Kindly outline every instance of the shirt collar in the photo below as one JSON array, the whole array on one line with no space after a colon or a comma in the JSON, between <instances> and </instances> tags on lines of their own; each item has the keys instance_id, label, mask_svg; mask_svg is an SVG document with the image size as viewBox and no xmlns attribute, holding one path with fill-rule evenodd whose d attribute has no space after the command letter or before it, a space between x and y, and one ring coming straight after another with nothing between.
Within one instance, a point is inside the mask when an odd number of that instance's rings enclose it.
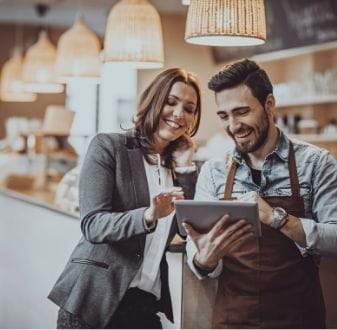
<instances>
[{"instance_id":1,"label":"shirt collar","mask_svg":"<svg viewBox=\"0 0 337 330\"><path fill-rule=\"evenodd\" d=\"M279 132L279 136L276 144L274 149L271 154L274 153L278 155L282 160L287 161L288 161L289 149L289 139L278 127ZM243 154L238 151L236 147L233 153L233 159L240 164L241 164L245 161L244 158Z\"/></svg>"},{"instance_id":2,"label":"shirt collar","mask_svg":"<svg viewBox=\"0 0 337 330\"><path fill-rule=\"evenodd\" d=\"M279 137L277 143L273 152L275 152L282 160L287 161L288 161L289 151L289 139L279 128Z\"/></svg>"}]
</instances>

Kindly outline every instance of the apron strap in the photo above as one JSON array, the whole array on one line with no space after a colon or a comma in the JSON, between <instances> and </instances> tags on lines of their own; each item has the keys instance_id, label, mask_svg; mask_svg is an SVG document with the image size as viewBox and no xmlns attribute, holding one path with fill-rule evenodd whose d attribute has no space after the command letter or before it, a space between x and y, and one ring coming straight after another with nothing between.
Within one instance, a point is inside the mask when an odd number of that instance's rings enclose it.
<instances>
[{"instance_id":1,"label":"apron strap","mask_svg":"<svg viewBox=\"0 0 337 330\"><path fill-rule=\"evenodd\" d=\"M292 194L292 196L300 197L300 192L298 176L295 158L295 155L293 145L291 141L289 141L289 152L288 163L290 179Z\"/></svg>"},{"instance_id":2,"label":"apron strap","mask_svg":"<svg viewBox=\"0 0 337 330\"><path fill-rule=\"evenodd\" d=\"M300 195L299 181L298 178L295 156L293 145L291 141L289 141L289 152L288 163L290 179L292 193L292 197L293 196L299 197ZM235 175L236 174L237 166L238 165L236 161L232 160L231 166L228 173L225 188L224 195L224 199L227 200L231 200L232 198L232 193Z\"/></svg>"},{"instance_id":3,"label":"apron strap","mask_svg":"<svg viewBox=\"0 0 337 330\"><path fill-rule=\"evenodd\" d=\"M232 161L231 166L228 173L225 187L224 198L226 200L231 200L232 198L232 192L234 181L235 176L237 167L237 162L233 160Z\"/></svg>"}]
</instances>

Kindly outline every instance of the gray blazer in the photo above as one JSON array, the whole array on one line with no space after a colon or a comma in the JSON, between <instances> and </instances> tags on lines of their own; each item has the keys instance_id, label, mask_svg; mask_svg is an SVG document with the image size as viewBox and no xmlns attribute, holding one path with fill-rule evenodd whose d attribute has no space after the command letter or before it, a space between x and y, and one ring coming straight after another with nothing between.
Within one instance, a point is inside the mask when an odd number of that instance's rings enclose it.
<instances>
[{"instance_id":1,"label":"gray blazer","mask_svg":"<svg viewBox=\"0 0 337 330\"><path fill-rule=\"evenodd\" d=\"M144 225L143 215L150 202L148 186L143 161L143 155L133 131L123 134L99 134L91 141L81 172L79 187L80 197L81 229L83 236L71 255L69 260L48 297L60 307L78 316L87 323L96 328L105 328L112 318L120 302L143 261L143 255L147 230ZM168 273L165 255L160 265L162 286L160 303L161 311L165 313L169 320L173 321L172 308L168 285ZM176 175L175 184L184 188L185 198L193 198L197 173L192 173L185 175ZM176 223L174 220L167 243L167 246L176 232Z\"/></svg>"}]
</instances>

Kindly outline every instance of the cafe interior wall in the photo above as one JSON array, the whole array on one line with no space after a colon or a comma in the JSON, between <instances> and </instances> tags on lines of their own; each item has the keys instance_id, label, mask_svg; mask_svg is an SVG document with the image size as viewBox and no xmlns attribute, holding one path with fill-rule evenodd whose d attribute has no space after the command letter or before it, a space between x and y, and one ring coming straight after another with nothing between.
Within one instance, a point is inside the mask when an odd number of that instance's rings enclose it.
<instances>
[{"instance_id":1,"label":"cafe interior wall","mask_svg":"<svg viewBox=\"0 0 337 330\"><path fill-rule=\"evenodd\" d=\"M160 71L172 67L181 67L198 74L202 89L202 118L200 128L195 138L197 141L204 142L220 130L219 122L216 116L216 106L213 93L207 89L207 83L210 77L219 70L225 63L215 64L210 47L189 44L185 42L184 36L186 16L182 14L170 14L166 13L161 15L164 43L165 59L163 68L155 70L138 70L138 95L144 90L147 85ZM267 55L262 60L255 58L269 74L273 83L278 83L297 80L301 77L305 77L315 72L323 72L328 69L337 67L337 49L329 49L289 56L284 58L269 60ZM0 139L5 136L4 122L7 118L13 116L21 116L42 118L48 104L65 105L65 93L60 94L38 94L37 101L29 103L7 102L0 102ZM298 112L305 117L313 117L323 126L332 118L337 118L337 110L336 103L332 104L310 106L293 107L278 109L280 113ZM0 32L1 47L0 52L0 66L7 60L14 45L16 25L7 23L0 23ZM27 43L31 44L36 40L38 27L29 25L23 26L24 32L24 44L27 49ZM51 40L56 45L58 38L65 29L53 27L48 29Z\"/></svg>"},{"instance_id":2,"label":"cafe interior wall","mask_svg":"<svg viewBox=\"0 0 337 330\"><path fill-rule=\"evenodd\" d=\"M204 141L214 134L214 125L218 125L216 118L216 112L214 98L213 94L207 89L207 82L212 74L216 72L216 67L209 47L192 45L185 42L184 36L186 16L181 14L161 14L164 43L165 58L164 67L157 70L138 70L138 94L145 89L146 85L153 79L156 74L165 69L173 67L181 67L193 72L198 75L202 88L202 106L203 113L200 128L196 138L198 140ZM5 137L5 130L4 123L7 118L13 116L24 116L28 118L36 117L42 118L48 104L65 104L65 93L59 94L38 94L38 100L30 103L6 102L0 102L0 138ZM2 23L0 26L0 38L1 42L0 57L0 66L7 60L14 45L15 33L15 25ZM24 39L26 43L30 41L30 45L36 40L38 28L35 26L21 26L24 30ZM53 27L48 29L51 40L56 45L59 35L65 30Z\"/></svg>"},{"instance_id":3,"label":"cafe interior wall","mask_svg":"<svg viewBox=\"0 0 337 330\"><path fill-rule=\"evenodd\" d=\"M297 81L302 82L302 89L299 96L304 96L308 98L313 97L312 92L307 90L305 83L305 81L312 78L315 73L323 73L337 68L337 48L325 49L323 44L321 48L318 46L315 51L289 56L285 58L270 60L266 59L261 62L261 66L266 70L270 77L273 84L285 83L293 81ZM299 115L304 118L310 118L315 119L321 128L328 124L331 119L337 120L337 107L335 102L330 103L320 104L321 103L284 107L277 109L277 114L288 114ZM277 100L276 101L276 108L277 106Z\"/></svg>"},{"instance_id":4,"label":"cafe interior wall","mask_svg":"<svg viewBox=\"0 0 337 330\"><path fill-rule=\"evenodd\" d=\"M216 106L213 93L207 89L207 83L210 77L224 66L227 62L215 63L210 47L189 44L184 41L184 34L186 17L183 15L175 15L171 14L162 16L162 20L164 40L165 58L164 68L157 70L140 70L138 76L138 93L142 91L155 75L161 70L166 68L179 66L196 73L200 80L202 88L202 118L199 131L195 137L196 142L203 143L208 139L221 130L219 121L216 115ZM322 73L337 68L337 48L327 48L323 45L317 45L312 49L301 48L282 51L279 56L274 53L251 57L255 60L266 70L273 84L286 83L294 81L299 82L299 86L303 85L299 96L311 98L311 91L307 90L304 83L307 79L311 79L315 73ZM300 104L295 106L283 107L277 108L276 115L298 114L303 118L311 118L317 121L321 128L328 124L331 119L337 119L337 109L336 102L320 104L319 102L314 104ZM276 100L276 108L279 101Z\"/></svg>"},{"instance_id":5,"label":"cafe interior wall","mask_svg":"<svg viewBox=\"0 0 337 330\"><path fill-rule=\"evenodd\" d=\"M5 138L5 122L7 118L15 116L30 118L43 118L47 106L51 104L60 105L65 105L65 92L57 94L38 94L36 102L6 102L0 101L0 139ZM12 54L13 49L15 45L15 36L18 25L7 23L0 23L0 38L1 42L0 53L0 69L4 63ZM19 25L23 32L23 46L27 49L32 44L36 42L39 29L37 26L27 25ZM59 37L64 31L64 29L56 28L48 28L48 34L53 44L55 45Z\"/></svg>"}]
</instances>

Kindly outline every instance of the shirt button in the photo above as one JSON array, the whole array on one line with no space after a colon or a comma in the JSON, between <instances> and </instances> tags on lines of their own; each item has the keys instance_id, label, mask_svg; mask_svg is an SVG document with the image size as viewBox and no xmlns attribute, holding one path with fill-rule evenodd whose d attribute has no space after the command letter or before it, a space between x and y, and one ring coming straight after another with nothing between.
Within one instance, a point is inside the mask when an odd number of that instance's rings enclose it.
<instances>
[{"instance_id":1,"label":"shirt button","mask_svg":"<svg viewBox=\"0 0 337 330\"><path fill-rule=\"evenodd\" d=\"M141 258L141 254L137 253L136 256L137 258Z\"/></svg>"}]
</instances>

